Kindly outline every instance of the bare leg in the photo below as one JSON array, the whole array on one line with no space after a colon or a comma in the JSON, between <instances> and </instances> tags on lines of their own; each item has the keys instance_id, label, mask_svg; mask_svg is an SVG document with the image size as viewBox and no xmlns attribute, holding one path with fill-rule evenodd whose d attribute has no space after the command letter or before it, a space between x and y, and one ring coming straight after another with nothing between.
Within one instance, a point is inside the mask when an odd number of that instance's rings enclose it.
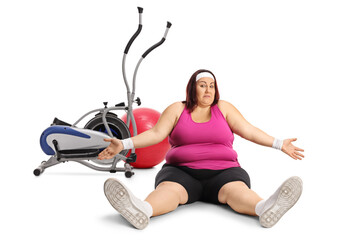
<instances>
[{"instance_id":1,"label":"bare leg","mask_svg":"<svg viewBox=\"0 0 360 240\"><path fill-rule=\"evenodd\" d=\"M248 188L244 182L238 181L230 182L224 185L219 191L218 198L221 203L227 204L235 211L244 214L256 216L255 207L258 202L262 200L255 192Z\"/></svg>"},{"instance_id":2,"label":"bare leg","mask_svg":"<svg viewBox=\"0 0 360 240\"><path fill-rule=\"evenodd\" d=\"M145 200L152 206L153 210L153 215L151 216L156 216L164 214L170 212L174 210L181 204L185 204L188 200L188 195L186 189L181 185L174 182L166 181L159 184L155 190L151 193L149 195Z\"/></svg>"}]
</instances>

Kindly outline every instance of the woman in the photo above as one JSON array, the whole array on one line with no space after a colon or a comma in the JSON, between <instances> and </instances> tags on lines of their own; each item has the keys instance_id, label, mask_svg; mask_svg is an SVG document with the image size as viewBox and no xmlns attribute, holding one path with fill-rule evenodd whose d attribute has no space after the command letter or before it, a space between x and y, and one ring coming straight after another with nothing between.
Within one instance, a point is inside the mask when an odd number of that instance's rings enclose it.
<instances>
[{"instance_id":1,"label":"woman","mask_svg":"<svg viewBox=\"0 0 360 240\"><path fill-rule=\"evenodd\" d=\"M156 176L155 189L144 201L137 199L126 186L117 180L112 178L107 180L104 185L105 194L112 205L120 214L138 229L142 229L147 226L151 217L167 213L174 210L180 205L192 203L199 200L219 204L227 204L234 210L239 213L259 216L260 224L265 227L272 227L298 200L302 191L302 180L297 177L292 177L285 181L269 199L263 201L250 187L250 179L245 170L240 167L237 158L237 154L232 148L234 133L248 140L261 145L275 148L280 150L296 160L304 157L300 152L305 151L291 144L295 139L278 140L248 123L238 110L228 102L220 100L215 76L211 71L201 69L195 72L188 81L186 101L174 103L165 109L158 122L153 128L134 137L122 140L114 139L104 139L111 144L99 155L99 160L112 158L123 149L140 148L145 147L159 143L168 136L171 147L166 156L166 163Z\"/></svg>"}]
</instances>

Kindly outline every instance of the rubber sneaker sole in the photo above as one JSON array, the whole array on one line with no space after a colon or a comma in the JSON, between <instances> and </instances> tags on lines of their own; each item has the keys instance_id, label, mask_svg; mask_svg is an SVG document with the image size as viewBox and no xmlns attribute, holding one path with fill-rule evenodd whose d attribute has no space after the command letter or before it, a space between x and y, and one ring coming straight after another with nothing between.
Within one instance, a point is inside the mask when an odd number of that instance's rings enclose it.
<instances>
[{"instance_id":1,"label":"rubber sneaker sole","mask_svg":"<svg viewBox=\"0 0 360 240\"><path fill-rule=\"evenodd\" d=\"M122 185L117 179L109 178L104 184L104 191L105 195L110 203L114 208L116 210L129 222L136 228L141 230L145 228L149 223L149 219L144 212L137 207L131 197L129 192L124 185Z\"/></svg>"},{"instance_id":2,"label":"rubber sneaker sole","mask_svg":"<svg viewBox=\"0 0 360 240\"><path fill-rule=\"evenodd\" d=\"M269 228L275 225L286 212L293 207L300 197L302 192L302 184L303 186L302 180L298 177L291 177L283 183L281 187L280 192L276 200L272 206L260 216L259 221L260 219L260 224L264 227Z\"/></svg>"}]
</instances>

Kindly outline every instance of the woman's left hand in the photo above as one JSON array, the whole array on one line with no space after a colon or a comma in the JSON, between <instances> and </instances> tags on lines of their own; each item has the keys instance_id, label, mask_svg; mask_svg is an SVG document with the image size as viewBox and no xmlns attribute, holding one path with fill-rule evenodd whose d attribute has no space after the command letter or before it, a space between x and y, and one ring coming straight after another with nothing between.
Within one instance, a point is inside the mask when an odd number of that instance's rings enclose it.
<instances>
[{"instance_id":1,"label":"woman's left hand","mask_svg":"<svg viewBox=\"0 0 360 240\"><path fill-rule=\"evenodd\" d=\"M304 159L304 155L299 152L304 152L304 150L297 147L291 143L297 140L297 138L293 138L291 139L287 139L283 140L283 145L281 150L285 153L289 155L291 157L296 160L302 160L303 157Z\"/></svg>"}]
</instances>

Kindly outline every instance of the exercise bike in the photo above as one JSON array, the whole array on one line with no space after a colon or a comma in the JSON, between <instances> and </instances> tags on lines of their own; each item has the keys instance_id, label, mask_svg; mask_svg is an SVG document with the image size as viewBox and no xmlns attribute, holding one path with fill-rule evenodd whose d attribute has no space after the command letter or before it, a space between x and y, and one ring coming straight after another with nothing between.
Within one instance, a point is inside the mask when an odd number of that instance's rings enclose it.
<instances>
[{"instance_id":1,"label":"exercise bike","mask_svg":"<svg viewBox=\"0 0 360 240\"><path fill-rule=\"evenodd\" d=\"M123 78L127 91L127 106L124 101L112 107L107 107L107 102L104 102L104 107L90 111L84 115L73 124L70 124L55 118L51 126L44 130L40 138L40 144L44 153L51 156L47 161L43 161L33 172L36 177L43 173L45 169L61 163L70 161L77 162L95 170L102 171L109 171L110 173L125 172L125 176L129 178L134 175L133 168L130 163L136 161L136 154L135 149L131 149L130 157L126 157L129 150L123 150L112 159L104 160L97 159L98 154L110 144L102 139L107 138L114 138L123 139L131 137L129 129L131 121L133 130L133 136L137 136L137 130L132 105L136 102L138 106L142 105L139 97L135 99L135 90L136 78L139 67L144 58L153 50L163 44L171 26L171 22L167 22L166 30L162 39L144 52L137 64L133 75L132 88L132 93L127 80L125 68L126 57L132 44L142 30L142 16L143 8L138 7L139 19L139 23L138 28L126 45L122 61L122 70ZM118 110L127 112L127 124L118 118L116 114L112 112ZM81 128L77 126L84 118L93 113L97 114ZM116 167L121 159L125 162L123 167Z\"/></svg>"}]
</instances>

